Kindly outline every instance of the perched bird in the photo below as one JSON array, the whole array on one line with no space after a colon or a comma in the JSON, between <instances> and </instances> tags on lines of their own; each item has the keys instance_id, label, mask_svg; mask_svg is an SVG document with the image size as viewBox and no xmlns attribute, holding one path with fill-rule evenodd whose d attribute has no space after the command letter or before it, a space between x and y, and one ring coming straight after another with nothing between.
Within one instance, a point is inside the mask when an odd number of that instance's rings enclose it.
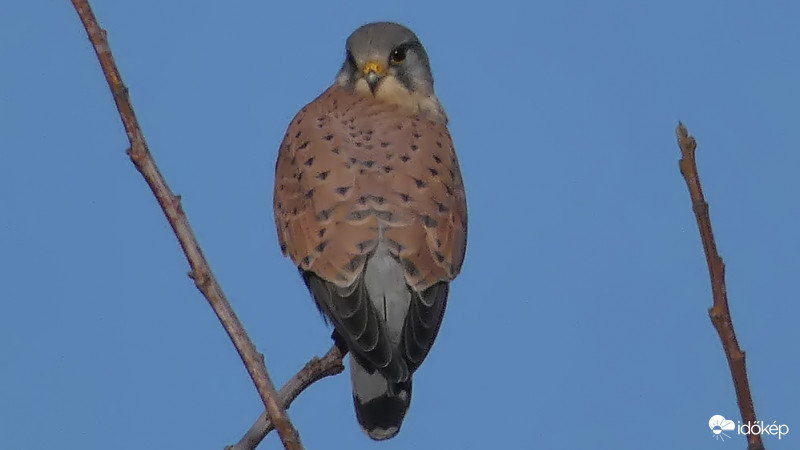
<instances>
[{"instance_id":1,"label":"perched bird","mask_svg":"<svg viewBox=\"0 0 800 450\"><path fill-rule=\"evenodd\" d=\"M394 22L369 23L355 30L346 41L346 59L332 86L301 110L291 122L278 152L274 193L274 215L281 249L297 266L322 315L334 325L334 337L349 350L353 397L358 421L367 435L376 441L396 436L411 402L412 377L431 349L443 319L450 281L458 275L464 259L467 236L467 207L463 183L447 122L447 116L435 93L428 55L414 32Z\"/></svg>"}]
</instances>

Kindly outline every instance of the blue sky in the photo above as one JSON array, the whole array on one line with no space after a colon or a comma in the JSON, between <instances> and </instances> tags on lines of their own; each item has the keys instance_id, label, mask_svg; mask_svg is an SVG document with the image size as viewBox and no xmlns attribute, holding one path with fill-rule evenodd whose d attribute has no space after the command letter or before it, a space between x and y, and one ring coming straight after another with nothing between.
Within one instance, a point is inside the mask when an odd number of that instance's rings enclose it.
<instances>
[{"instance_id":1,"label":"blue sky","mask_svg":"<svg viewBox=\"0 0 800 450\"><path fill-rule=\"evenodd\" d=\"M156 161L185 208L216 275L280 386L313 355L327 351L330 332L323 324L291 262L280 255L272 220L271 194L277 146L294 112L330 85L343 57L343 41L355 27L372 20L395 20L418 32L431 55L438 95L447 108L468 191L471 239L463 272L453 284L445 322L430 357L416 375L412 408L398 438L377 444L363 436L353 416L348 375L326 379L306 391L288 411L309 449L498 448L742 449L743 437L716 443L706 423L713 414L739 419L727 363L706 311L711 302L707 271L685 184L679 174L674 129L680 119L699 140L698 161L721 253L728 267L728 293L739 339L748 356L750 379L759 418L791 427L786 438L764 437L769 450L800 447L798 291L800 127L799 3L793 1L553 2L498 1L450 6L419 1L279 2L116 2L95 0L92 6L105 28ZM189 268L155 200L124 153L127 141L93 53L69 1L48 1L0 4L0 272L3 281L0 332L0 447L28 449L220 448L237 440L261 411L261 401L221 326L186 274ZM260 448L281 448L273 433Z\"/></svg>"}]
</instances>

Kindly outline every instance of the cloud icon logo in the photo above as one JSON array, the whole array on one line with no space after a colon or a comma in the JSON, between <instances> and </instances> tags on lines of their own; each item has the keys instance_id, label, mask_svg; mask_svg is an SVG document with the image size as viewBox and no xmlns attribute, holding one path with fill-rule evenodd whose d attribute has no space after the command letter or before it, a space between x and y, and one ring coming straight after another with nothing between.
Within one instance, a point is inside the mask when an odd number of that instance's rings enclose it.
<instances>
[{"instance_id":1,"label":"cloud icon logo","mask_svg":"<svg viewBox=\"0 0 800 450\"><path fill-rule=\"evenodd\" d=\"M727 420L721 415L713 415L709 420L709 427L713 433L715 438L724 441L724 437L731 438L723 431L730 431L735 429L735 423L731 420Z\"/></svg>"}]
</instances>

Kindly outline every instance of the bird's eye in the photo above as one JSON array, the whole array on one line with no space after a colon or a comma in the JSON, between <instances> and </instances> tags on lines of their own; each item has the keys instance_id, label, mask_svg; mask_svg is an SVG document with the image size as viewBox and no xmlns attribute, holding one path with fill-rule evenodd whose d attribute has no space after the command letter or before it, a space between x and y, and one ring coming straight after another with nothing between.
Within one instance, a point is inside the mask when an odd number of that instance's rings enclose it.
<instances>
[{"instance_id":1,"label":"bird's eye","mask_svg":"<svg viewBox=\"0 0 800 450\"><path fill-rule=\"evenodd\" d=\"M407 48L405 47L399 47L392 51L390 58L390 62L393 64L399 64L403 62L406 58Z\"/></svg>"}]
</instances>

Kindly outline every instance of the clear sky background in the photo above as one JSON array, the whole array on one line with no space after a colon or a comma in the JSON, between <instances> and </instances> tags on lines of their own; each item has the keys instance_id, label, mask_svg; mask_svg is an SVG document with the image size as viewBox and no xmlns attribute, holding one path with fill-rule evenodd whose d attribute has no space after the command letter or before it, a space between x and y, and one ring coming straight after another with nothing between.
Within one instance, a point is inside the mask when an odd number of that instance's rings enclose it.
<instances>
[{"instance_id":1,"label":"clear sky background","mask_svg":"<svg viewBox=\"0 0 800 450\"><path fill-rule=\"evenodd\" d=\"M414 28L431 54L438 95L448 110L468 193L471 232L464 270L452 286L447 314L435 347L415 378L413 404L398 438L377 444L364 437L354 418L348 374L321 381L302 394L289 411L308 449L504 448L591 449L744 449L744 438L715 442L707 424L714 413L740 421L727 362L706 311L711 302L707 269L686 188L678 170L674 128L680 119L699 140L698 162L727 276L732 313L747 362L759 419L791 427L785 438L764 437L769 449L800 449L799 295L800 163L800 4L796 1L498 1L449 5L417 1L279 2L257 1L94 1L155 158L173 190L183 196L185 210L220 282L279 385L331 345L329 335L292 263L280 255L272 219L271 196L276 150L291 116L330 84L344 57L344 40L355 27L372 20L395 20ZM0 2L0 447L12 449L218 449L237 440L262 410L260 399L222 327L187 275L188 265L154 198L126 156L126 138L94 54L70 1ZM281 448L274 432L260 448Z\"/></svg>"}]
</instances>

